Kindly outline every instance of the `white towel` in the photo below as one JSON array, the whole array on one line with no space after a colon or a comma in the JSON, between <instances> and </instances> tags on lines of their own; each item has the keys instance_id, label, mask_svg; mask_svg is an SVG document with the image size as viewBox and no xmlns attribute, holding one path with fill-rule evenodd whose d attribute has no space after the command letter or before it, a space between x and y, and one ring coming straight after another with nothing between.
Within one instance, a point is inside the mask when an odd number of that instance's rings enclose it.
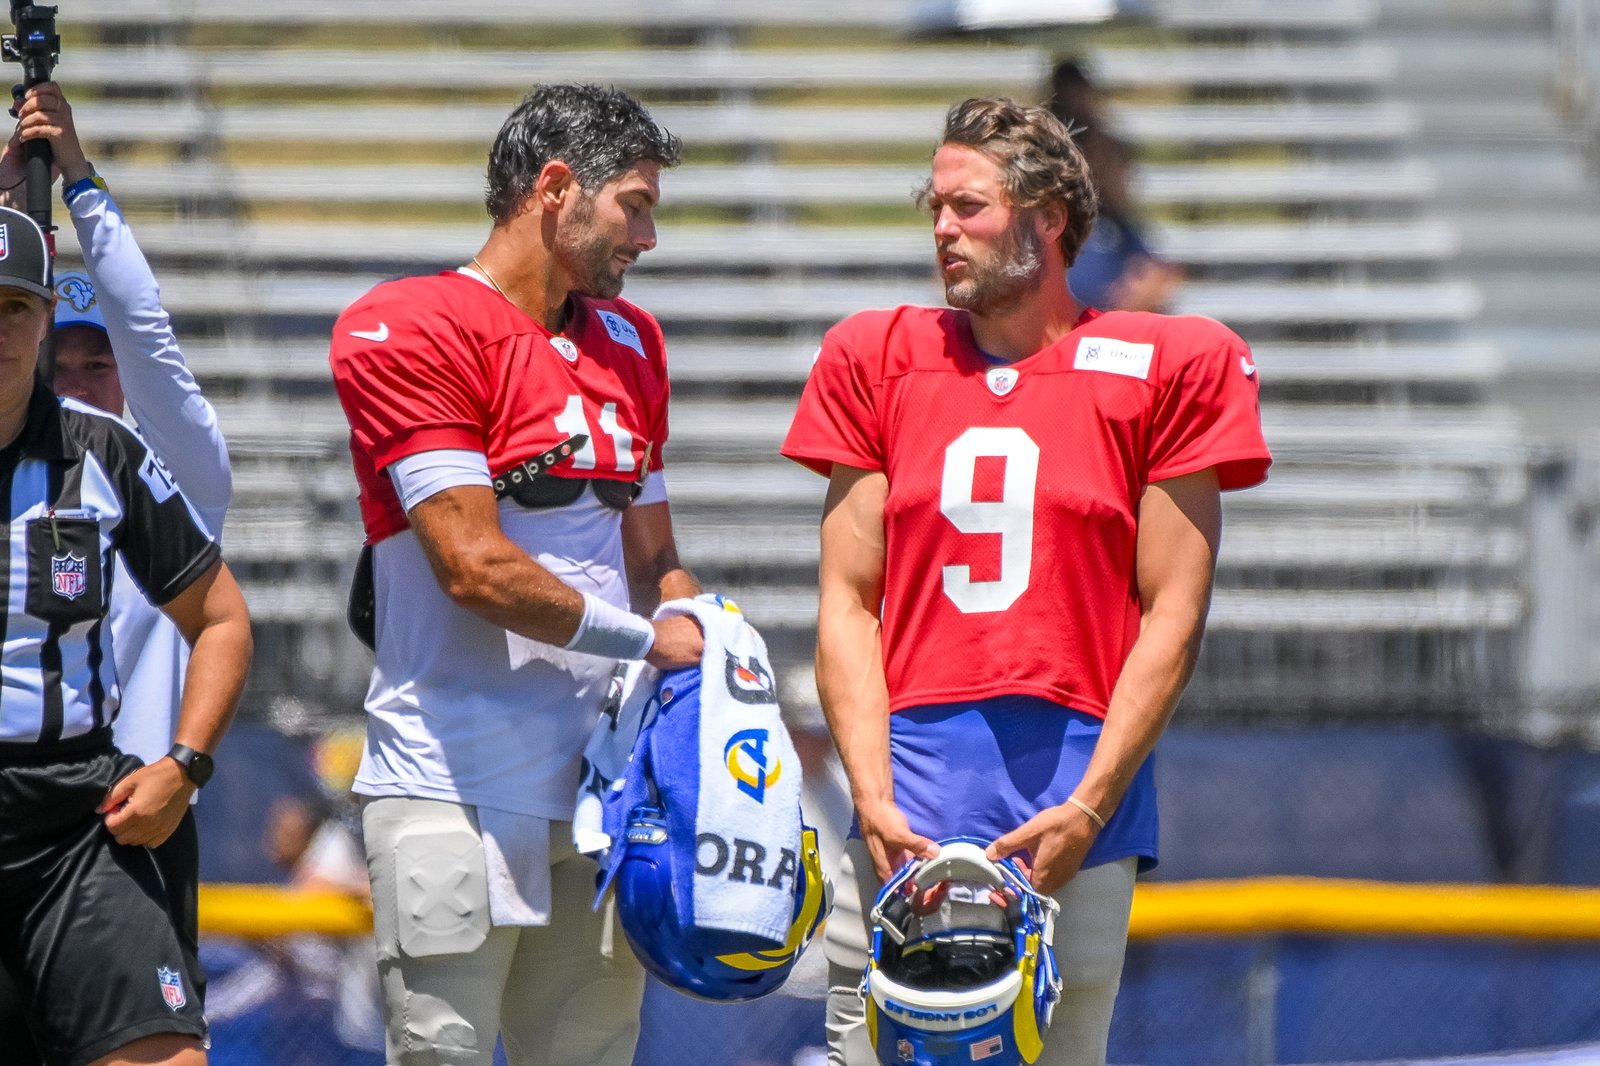
<instances>
[{"instance_id":1,"label":"white towel","mask_svg":"<svg viewBox=\"0 0 1600 1066\"><path fill-rule=\"evenodd\" d=\"M705 636L699 700L699 792L695 817L696 860L693 893L693 920L697 927L749 933L783 943L793 918L793 895L801 837L801 764L781 718L775 684L764 641L734 604L719 596L705 595L693 599L669 601L657 610L656 619L688 614L699 621Z\"/></svg>"},{"instance_id":2,"label":"white towel","mask_svg":"<svg viewBox=\"0 0 1600 1066\"><path fill-rule=\"evenodd\" d=\"M639 735L653 717L656 706L656 687L661 672L641 660L619 663L608 698L584 751L581 782L577 794L572 828L574 844L580 854L594 855L604 867L611 837L604 829L603 799L609 789L620 785Z\"/></svg>"},{"instance_id":3,"label":"white towel","mask_svg":"<svg viewBox=\"0 0 1600 1066\"><path fill-rule=\"evenodd\" d=\"M477 811L486 867L491 926L540 926L549 924L551 913L551 890L549 840L550 829L548 820L534 816L501 811L479 806Z\"/></svg>"}]
</instances>

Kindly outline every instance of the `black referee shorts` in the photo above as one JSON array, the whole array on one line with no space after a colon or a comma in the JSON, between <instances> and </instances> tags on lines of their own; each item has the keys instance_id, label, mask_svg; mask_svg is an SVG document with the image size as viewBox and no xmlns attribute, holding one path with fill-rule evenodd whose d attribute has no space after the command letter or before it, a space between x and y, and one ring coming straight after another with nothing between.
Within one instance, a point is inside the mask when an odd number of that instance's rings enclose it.
<instances>
[{"instance_id":1,"label":"black referee shorts","mask_svg":"<svg viewBox=\"0 0 1600 1066\"><path fill-rule=\"evenodd\" d=\"M95 810L112 784L139 766L139 760L114 751L106 734L68 741L44 751L0 752L0 961L18 988L36 1044L47 1062L81 1066L141 1038L162 1032L206 1037L195 952L177 932L160 872L148 848L117 845Z\"/></svg>"}]
</instances>

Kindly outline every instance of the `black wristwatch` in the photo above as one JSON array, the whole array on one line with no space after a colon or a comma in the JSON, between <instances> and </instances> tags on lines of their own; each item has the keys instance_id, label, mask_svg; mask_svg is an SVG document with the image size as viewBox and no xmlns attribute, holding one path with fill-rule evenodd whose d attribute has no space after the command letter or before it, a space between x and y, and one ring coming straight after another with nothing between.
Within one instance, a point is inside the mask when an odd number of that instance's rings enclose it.
<instances>
[{"instance_id":1,"label":"black wristwatch","mask_svg":"<svg viewBox=\"0 0 1600 1066\"><path fill-rule=\"evenodd\" d=\"M214 761L210 755L181 744L174 744L167 756L178 763L183 770L186 777L198 788L202 787L212 778L214 771Z\"/></svg>"}]
</instances>

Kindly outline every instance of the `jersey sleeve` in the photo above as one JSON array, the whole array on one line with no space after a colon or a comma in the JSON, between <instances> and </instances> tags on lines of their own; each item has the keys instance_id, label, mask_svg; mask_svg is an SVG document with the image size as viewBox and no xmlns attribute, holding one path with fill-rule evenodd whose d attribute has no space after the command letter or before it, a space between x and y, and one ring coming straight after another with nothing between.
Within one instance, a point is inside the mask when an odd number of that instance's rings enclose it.
<instances>
[{"instance_id":1,"label":"jersey sleeve","mask_svg":"<svg viewBox=\"0 0 1600 1066\"><path fill-rule=\"evenodd\" d=\"M828 332L815 360L781 451L783 455L826 477L830 476L835 463L871 470L885 470L877 397L867 369L857 355L846 331L847 322Z\"/></svg>"},{"instance_id":2,"label":"jersey sleeve","mask_svg":"<svg viewBox=\"0 0 1600 1066\"><path fill-rule=\"evenodd\" d=\"M435 449L485 451L490 389L480 355L455 320L413 286L399 292L375 293L348 309L336 323L329 354L335 386L351 428L353 447L366 453L379 472L399 458Z\"/></svg>"},{"instance_id":3,"label":"jersey sleeve","mask_svg":"<svg viewBox=\"0 0 1600 1066\"><path fill-rule=\"evenodd\" d=\"M666 346L663 332L655 317L644 315L653 339L656 356L652 364L660 375L660 388L659 401L654 412L649 432L651 449L647 470L660 472L663 468L665 447L669 434L670 376L667 371Z\"/></svg>"},{"instance_id":4,"label":"jersey sleeve","mask_svg":"<svg viewBox=\"0 0 1600 1066\"><path fill-rule=\"evenodd\" d=\"M1223 336L1202 342L1202 350L1179 365L1162 386L1156 401L1150 447L1148 480L1153 483L1215 467L1222 490L1245 489L1264 481L1272 459L1262 431L1259 407L1259 374L1244 340L1223 329Z\"/></svg>"},{"instance_id":5,"label":"jersey sleeve","mask_svg":"<svg viewBox=\"0 0 1600 1066\"><path fill-rule=\"evenodd\" d=\"M117 530L116 543L127 569L151 603L159 607L177 597L222 558L220 550L156 453L132 432L118 424L108 438L115 454L108 456L124 501L124 517Z\"/></svg>"}]
</instances>

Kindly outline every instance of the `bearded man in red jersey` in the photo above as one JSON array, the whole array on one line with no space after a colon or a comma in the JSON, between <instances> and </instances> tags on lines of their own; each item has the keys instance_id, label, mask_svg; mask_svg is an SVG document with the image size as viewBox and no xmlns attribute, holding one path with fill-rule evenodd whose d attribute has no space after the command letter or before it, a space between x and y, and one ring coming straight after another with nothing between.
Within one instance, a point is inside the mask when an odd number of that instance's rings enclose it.
<instances>
[{"instance_id":1,"label":"bearded man in red jersey","mask_svg":"<svg viewBox=\"0 0 1600 1066\"><path fill-rule=\"evenodd\" d=\"M1257 371L1243 340L1212 319L1082 307L1063 280L1095 218L1093 182L1064 125L1045 109L977 98L952 108L924 196L949 308L907 307L856 314L827 333L782 451L830 480L822 520L817 678L824 710L850 781L857 819L836 883L841 888L827 931L830 1063L874 1064L858 989L869 945L867 919L879 887L903 861L936 854L935 841L963 835L992 841L989 856L1023 859L1034 886L1060 903L1054 946L1065 989L1039 1063L1102 1065L1123 959L1135 872L1157 860L1155 794L1149 757L1190 675L1201 643L1221 529L1220 492L1262 482L1271 459L1260 430Z\"/></svg>"},{"instance_id":2,"label":"bearded man in red jersey","mask_svg":"<svg viewBox=\"0 0 1600 1066\"><path fill-rule=\"evenodd\" d=\"M329 362L348 421L375 590L370 612L377 659L365 703L369 736L353 789L361 797L390 1064L491 1064L499 1036L512 1064L623 1064L632 1059L644 973L629 951L611 951L610 911L592 912L594 862L575 850L570 826L583 752L619 660L645 659L662 668L698 664L703 644L697 624L684 617L655 622L636 612L701 590L678 560L662 466L669 393L662 330L650 314L619 297L627 269L655 244L661 172L678 161L678 143L628 94L595 86L553 85L537 87L507 119L490 153L486 205L494 225L479 255L455 270L381 284L349 307L335 325Z\"/></svg>"}]
</instances>

